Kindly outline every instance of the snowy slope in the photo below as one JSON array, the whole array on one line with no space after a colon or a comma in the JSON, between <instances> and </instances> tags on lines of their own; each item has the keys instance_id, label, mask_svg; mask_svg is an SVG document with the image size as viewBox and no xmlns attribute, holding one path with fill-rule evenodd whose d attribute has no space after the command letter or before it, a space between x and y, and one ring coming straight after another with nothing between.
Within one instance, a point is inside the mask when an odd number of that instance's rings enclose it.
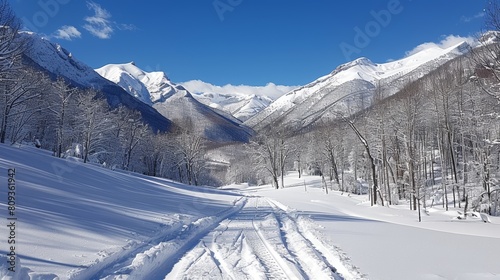
<instances>
[{"instance_id":1,"label":"snowy slope","mask_svg":"<svg viewBox=\"0 0 500 280\"><path fill-rule=\"evenodd\" d=\"M253 132L248 128L242 125L240 121L217 110L209 107L196 100L187 90L181 88L166 99L161 99L152 105L153 107L164 116L172 120L180 126L185 127L188 121L194 131L214 141L223 142L248 142Z\"/></svg>"},{"instance_id":2,"label":"snowy slope","mask_svg":"<svg viewBox=\"0 0 500 280\"><path fill-rule=\"evenodd\" d=\"M114 83L104 78L87 65L74 58L72 54L60 45L51 42L33 33L27 32L20 33L29 41L30 48L26 51L24 56L25 62L43 71L53 78L62 77L69 83L74 86L84 88L95 88L101 90L105 95L109 104L114 107L121 104L129 108L140 110L145 121L154 128L164 131L168 131L171 127L171 122L163 116L146 104L133 97Z\"/></svg>"},{"instance_id":3,"label":"snowy slope","mask_svg":"<svg viewBox=\"0 0 500 280\"><path fill-rule=\"evenodd\" d=\"M15 169L16 197L16 275L8 274L8 262L0 263L0 279L272 279L500 279L497 253L500 249L500 218L490 217L492 223L484 223L478 218L458 219L455 211L444 212L439 205L429 209L421 224L417 222L417 212L408 210L407 205L384 207L370 207L366 196L347 196L335 191L325 195L320 177L304 176L300 180L295 172L286 177L286 188L277 190L270 185L253 187L247 185L229 186L222 190L187 186L166 180L114 171L91 165L51 157L50 153L35 148L0 145L0 181L8 182L8 169ZM4 210L2 216L7 223L7 188L0 188L0 205ZM9 228L2 226L0 232L2 236L12 235ZM11 250L2 245L0 252L4 256Z\"/></svg>"},{"instance_id":4,"label":"snowy slope","mask_svg":"<svg viewBox=\"0 0 500 280\"><path fill-rule=\"evenodd\" d=\"M265 95L249 94L249 92L262 93L267 93L272 96L280 96L284 94L286 90L294 87L286 87L270 84L264 87L249 87L243 86L237 87L231 86L235 91L228 92L230 86L223 87L219 87L199 81L192 81L177 85L170 81L166 75L162 72L147 72L142 70L132 62L124 64L112 64L106 65L96 70L101 76L115 83L124 89L132 95L147 104L152 105L157 102L162 102L177 92L185 90L189 91L196 100L209 107L223 111L237 118L242 121L246 120L261 111L275 100ZM199 88L210 89L210 91L199 92Z\"/></svg>"},{"instance_id":5,"label":"snowy slope","mask_svg":"<svg viewBox=\"0 0 500 280\"><path fill-rule=\"evenodd\" d=\"M137 257L136 264L147 264L148 260L139 261L142 253L146 252L156 245L171 240L175 241L181 232L195 236L238 208L241 201L238 195L206 188L196 188L161 179L113 171L100 167L52 157L49 152L27 147L21 149L0 144L0 181L7 182L7 170L11 168L15 169L17 208L16 249L23 271L17 266L19 272L29 273L32 279L99 279L105 270L132 257ZM0 188L0 207L6 210L7 188ZM0 280L6 272L6 261L0 263ZM178 250L175 244L165 245L164 252ZM7 226L2 225L0 233L3 237L8 235ZM7 255L5 241L0 248L2 256ZM6 212L2 211L4 220Z\"/></svg>"},{"instance_id":6,"label":"snowy slope","mask_svg":"<svg viewBox=\"0 0 500 280\"><path fill-rule=\"evenodd\" d=\"M163 72L146 72L137 67L133 62L125 64L112 64L106 65L96 70L101 76L117 84L123 88L128 92L145 103L151 105L161 99L165 99L176 91L181 89L181 88L172 83Z\"/></svg>"},{"instance_id":7,"label":"snowy slope","mask_svg":"<svg viewBox=\"0 0 500 280\"><path fill-rule=\"evenodd\" d=\"M108 65L101 68L95 70L98 74L117 84L135 97L148 105L152 105L151 97L147 88L144 83L138 82L143 79L147 79L148 72L146 73L137 68L132 62L128 64L116 65Z\"/></svg>"},{"instance_id":8,"label":"snowy slope","mask_svg":"<svg viewBox=\"0 0 500 280\"><path fill-rule=\"evenodd\" d=\"M371 97L375 89L380 85L383 89L386 97L395 93L407 82L419 78L444 63L468 51L468 44L464 42L443 50L438 47L428 49L396 61L380 64L376 64L366 58L360 58L351 62L341 65L329 74L318 79L309 84L288 93L274 102L267 108L244 123L257 130L278 121L288 124L293 121L301 121L303 126L307 126L327 113L329 108L341 99L349 95L355 95L349 100L358 103L366 101L365 106L369 105ZM341 108L347 106L344 102L340 102ZM316 112L310 112L311 108Z\"/></svg>"},{"instance_id":9,"label":"snowy slope","mask_svg":"<svg viewBox=\"0 0 500 280\"><path fill-rule=\"evenodd\" d=\"M30 46L24 54L31 59L41 67L56 76L63 76L69 80L77 83L82 86L89 86L100 87L104 81L92 68L74 58L72 54L68 50L64 49L61 45L53 43L41 37L34 33L28 32L23 32L22 34L28 41L29 39Z\"/></svg>"},{"instance_id":10,"label":"snowy slope","mask_svg":"<svg viewBox=\"0 0 500 280\"><path fill-rule=\"evenodd\" d=\"M242 121L246 120L263 110L273 102L271 98L264 96L236 94L228 95L230 94L222 94L210 92L203 92L205 93L192 94L196 99L202 103L211 107L226 111Z\"/></svg>"},{"instance_id":11,"label":"snowy slope","mask_svg":"<svg viewBox=\"0 0 500 280\"><path fill-rule=\"evenodd\" d=\"M171 120L180 127L185 127L187 119L195 132L211 140L225 142L239 141L243 142L247 142L253 132L249 128L242 126L241 122L230 115L221 111L216 108L212 108L196 100L191 93L182 86L172 83L163 72L146 72L137 67L134 63L128 63L126 64L110 64L96 70L103 77L115 83L121 87L131 95L143 100L143 102L149 105L165 117Z\"/></svg>"}]
</instances>

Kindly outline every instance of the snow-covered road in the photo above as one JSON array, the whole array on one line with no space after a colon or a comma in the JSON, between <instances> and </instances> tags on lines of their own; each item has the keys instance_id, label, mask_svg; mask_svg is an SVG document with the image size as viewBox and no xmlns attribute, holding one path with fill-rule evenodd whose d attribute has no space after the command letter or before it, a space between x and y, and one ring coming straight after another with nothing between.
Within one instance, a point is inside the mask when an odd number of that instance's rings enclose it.
<instances>
[{"instance_id":1,"label":"snow-covered road","mask_svg":"<svg viewBox=\"0 0 500 280\"><path fill-rule=\"evenodd\" d=\"M238 200L233 207L214 216L202 218L183 228L179 234L169 234L162 239L137 249L125 257L109 263L99 271L92 274L80 275L78 276L103 279L231 279L235 280L246 279L361 279L362 277L355 268L344 261L341 253L334 247L323 242L321 237L314 233L315 224L288 211L287 207L269 198L250 196Z\"/></svg>"},{"instance_id":2,"label":"snow-covered road","mask_svg":"<svg viewBox=\"0 0 500 280\"><path fill-rule=\"evenodd\" d=\"M195 247L187 252L166 277L166 279L344 279L341 271L348 274L349 279L355 278L353 273L343 266L337 252L326 244L322 244L321 239L310 235L309 226L299 222L278 203L266 198L256 197L249 197L245 206L237 213L220 223L220 225L203 237Z\"/></svg>"}]
</instances>

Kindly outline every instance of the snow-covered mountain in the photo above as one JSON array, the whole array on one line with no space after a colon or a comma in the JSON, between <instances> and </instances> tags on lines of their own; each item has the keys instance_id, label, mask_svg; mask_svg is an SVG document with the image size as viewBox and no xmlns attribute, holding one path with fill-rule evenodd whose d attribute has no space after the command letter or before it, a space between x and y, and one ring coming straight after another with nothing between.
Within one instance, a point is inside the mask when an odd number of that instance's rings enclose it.
<instances>
[{"instance_id":1,"label":"snow-covered mountain","mask_svg":"<svg viewBox=\"0 0 500 280\"><path fill-rule=\"evenodd\" d=\"M62 77L69 83L74 86L85 88L94 88L102 91L105 95L109 104L114 107L115 106L122 105L140 111L145 121L156 130L167 131L172 127L171 121L166 118L151 107L135 98L114 83L104 78L97 73L89 66L75 59L71 53L59 45L51 42L31 32L21 32L22 36L29 41L30 48L25 51L24 56L25 62L46 73L53 78Z\"/></svg>"},{"instance_id":2,"label":"snow-covered mountain","mask_svg":"<svg viewBox=\"0 0 500 280\"><path fill-rule=\"evenodd\" d=\"M213 108L216 108L224 111L243 121L249 119L267 107L278 98L298 87L296 86L289 86L277 85L273 83L269 83L264 86L230 85L218 86L198 80L194 80L186 82L180 84L190 91L197 100Z\"/></svg>"},{"instance_id":3,"label":"snow-covered mountain","mask_svg":"<svg viewBox=\"0 0 500 280\"><path fill-rule=\"evenodd\" d=\"M124 64L110 64L95 70L103 77L117 84L131 95L147 104L175 123L180 127L190 126L198 133L203 135L209 139L217 141L248 141L252 133L250 129L242 125L241 122L225 112L220 111L216 108L212 108L196 100L190 92L181 85L177 85L170 81L166 75L162 72L146 72L141 69L131 62Z\"/></svg>"},{"instance_id":4,"label":"snow-covered mountain","mask_svg":"<svg viewBox=\"0 0 500 280\"><path fill-rule=\"evenodd\" d=\"M162 99L165 99L177 91L183 90L183 88L172 83L166 75L162 72L146 72L136 66L134 62L123 64L110 64L94 70L103 77L117 84L131 94L143 102L150 105Z\"/></svg>"},{"instance_id":5,"label":"snow-covered mountain","mask_svg":"<svg viewBox=\"0 0 500 280\"><path fill-rule=\"evenodd\" d=\"M387 97L397 92L408 82L419 78L448 61L467 52L471 48L465 41L449 48L443 49L437 46L417 53L399 60L380 64L374 63L366 58L360 58L348 63L341 65L329 74L318 79L309 84L292 91L278 99L261 112L245 122L245 124L257 130L264 128L273 123L278 123L303 128L323 118L336 118L335 112L348 110L357 110L365 108L370 105L373 94L378 87L383 96Z\"/></svg>"},{"instance_id":6,"label":"snow-covered mountain","mask_svg":"<svg viewBox=\"0 0 500 280\"><path fill-rule=\"evenodd\" d=\"M224 94L209 92L205 92L192 95L197 99L197 100L213 108L228 112L241 121L245 121L270 105L274 100L266 96L246 95L236 93L234 94Z\"/></svg>"}]
</instances>

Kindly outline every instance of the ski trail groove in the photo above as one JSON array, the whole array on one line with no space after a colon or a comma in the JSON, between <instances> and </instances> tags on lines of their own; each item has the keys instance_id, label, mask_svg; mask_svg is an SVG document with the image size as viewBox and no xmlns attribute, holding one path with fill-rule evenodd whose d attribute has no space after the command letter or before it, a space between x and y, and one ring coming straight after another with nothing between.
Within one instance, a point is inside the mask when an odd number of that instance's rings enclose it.
<instances>
[{"instance_id":1,"label":"ski trail groove","mask_svg":"<svg viewBox=\"0 0 500 280\"><path fill-rule=\"evenodd\" d=\"M272 199L266 198L266 200L280 215L277 219L285 226L283 227L285 234L300 235L299 239L302 239L312 251L309 253L312 253L329 267L334 274L332 279L351 279L355 280L362 279L366 279L366 275L362 274L357 267L351 264L343 252L338 248L323 241L318 235L321 236L317 230L312 226L313 222L308 219L291 212L287 207ZM312 263L311 269L320 269L317 265L320 262ZM300 252L304 252L301 248Z\"/></svg>"},{"instance_id":2,"label":"ski trail groove","mask_svg":"<svg viewBox=\"0 0 500 280\"><path fill-rule=\"evenodd\" d=\"M213 279L331 279L339 280L348 279L363 279L362 275L358 272L354 266L345 265L345 260L333 245L327 244L317 235L321 233L314 228L318 227L311 221L304 222L297 214L279 203L269 199L260 197L248 197L247 203L236 213L229 216L199 241L198 245L184 255L164 279L204 279L208 278ZM213 259L209 262L201 258L194 258L202 247Z\"/></svg>"},{"instance_id":3,"label":"ski trail groove","mask_svg":"<svg viewBox=\"0 0 500 280\"><path fill-rule=\"evenodd\" d=\"M106 279L106 280L127 278L132 279L163 279L163 275L175 264L172 261L181 256L192 248L194 242L198 243L199 239L218 226L220 222L241 210L247 202L247 198L243 197L234 202L233 206L213 216L199 218L187 225L180 225L173 229L163 236L129 250L123 252L115 257L111 256L101 263L86 270L80 271L71 276L70 279ZM192 261L197 262L205 258L203 253L198 252L189 257L194 258L198 259Z\"/></svg>"},{"instance_id":4,"label":"ski trail groove","mask_svg":"<svg viewBox=\"0 0 500 280\"><path fill-rule=\"evenodd\" d=\"M319 250L317 250L310 240L306 238L296 223L296 221L289 214L270 199L266 199L266 200L274 210L274 217L280 225L280 228L284 237L287 241L290 250L294 255L300 266L310 279L335 279L340 280L344 279L342 276L337 274L337 270L323 255Z\"/></svg>"},{"instance_id":5,"label":"ski trail groove","mask_svg":"<svg viewBox=\"0 0 500 280\"><path fill-rule=\"evenodd\" d=\"M251 240L250 243L256 255L262 262L266 269L266 273L267 279L297 279L295 275L288 273L288 268L286 264L279 254L266 242L265 238L253 221L252 224L255 231L248 231L246 236Z\"/></svg>"}]
</instances>

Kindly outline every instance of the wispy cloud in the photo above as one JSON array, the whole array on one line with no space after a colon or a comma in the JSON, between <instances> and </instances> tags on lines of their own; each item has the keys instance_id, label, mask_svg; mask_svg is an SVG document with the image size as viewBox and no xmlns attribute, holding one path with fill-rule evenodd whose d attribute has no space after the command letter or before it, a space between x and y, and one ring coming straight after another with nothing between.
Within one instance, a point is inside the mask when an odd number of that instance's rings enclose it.
<instances>
[{"instance_id":1,"label":"wispy cloud","mask_svg":"<svg viewBox=\"0 0 500 280\"><path fill-rule=\"evenodd\" d=\"M93 16L86 17L84 20L88 23L82 26L93 35L99 38L104 39L109 39L114 30L113 27L113 23L110 21L111 15L110 13L95 2L89 1L87 3L87 7L94 12Z\"/></svg>"},{"instance_id":2,"label":"wispy cloud","mask_svg":"<svg viewBox=\"0 0 500 280\"><path fill-rule=\"evenodd\" d=\"M117 28L120 30L132 31L137 30L139 29L133 24L117 24Z\"/></svg>"},{"instance_id":3,"label":"wispy cloud","mask_svg":"<svg viewBox=\"0 0 500 280\"><path fill-rule=\"evenodd\" d=\"M70 41L74 38L79 38L81 37L81 33L76 27L72 26L64 26L57 30L53 36L54 37L60 39L68 40Z\"/></svg>"},{"instance_id":4,"label":"wispy cloud","mask_svg":"<svg viewBox=\"0 0 500 280\"><path fill-rule=\"evenodd\" d=\"M461 21L467 23L477 19L483 18L485 16L485 12L483 11L484 12L480 12L472 16L463 16L461 17Z\"/></svg>"},{"instance_id":5,"label":"wispy cloud","mask_svg":"<svg viewBox=\"0 0 500 280\"><path fill-rule=\"evenodd\" d=\"M438 48L445 49L459 44L463 42L466 42L473 46L477 44L476 38L472 37L464 37L452 35L447 35L449 36L444 36L444 38L438 43L430 42L424 43L418 46L417 47L410 51L406 52L406 56L409 56L425 50L436 48Z\"/></svg>"}]
</instances>

